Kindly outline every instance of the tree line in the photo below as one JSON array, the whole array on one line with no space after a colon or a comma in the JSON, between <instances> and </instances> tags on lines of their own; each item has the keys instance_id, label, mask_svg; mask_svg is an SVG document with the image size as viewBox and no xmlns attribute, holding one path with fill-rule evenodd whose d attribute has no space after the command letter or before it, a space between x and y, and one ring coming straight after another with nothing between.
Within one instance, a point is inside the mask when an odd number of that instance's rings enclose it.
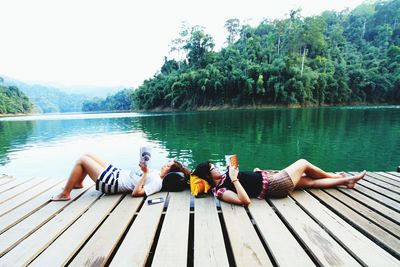
<instances>
[{"instance_id":1,"label":"tree line","mask_svg":"<svg viewBox=\"0 0 400 267\"><path fill-rule=\"evenodd\" d=\"M288 18L279 20L264 19L256 28L242 23L237 19L229 19L225 24L228 34L225 46L218 52L214 51L215 44L212 36L206 33L203 27L183 25L178 37L172 41L170 58L166 57L161 70L132 92L134 107L139 109L169 108L186 110L204 106L214 106L225 105L234 106L272 104L324 105L361 102L366 103L383 103L400 102L400 0L365 3L352 10L336 11L326 11L317 16L303 17L300 10L292 10Z\"/></svg>"},{"instance_id":2,"label":"tree line","mask_svg":"<svg viewBox=\"0 0 400 267\"><path fill-rule=\"evenodd\" d=\"M0 77L0 114L11 114L24 113L28 113L33 111L33 105L27 96L15 86L7 86L3 84L4 79Z\"/></svg>"},{"instance_id":3,"label":"tree line","mask_svg":"<svg viewBox=\"0 0 400 267\"><path fill-rule=\"evenodd\" d=\"M101 98L96 98L89 100L85 100L82 105L82 111L86 112L107 111L128 111L133 109L133 89L124 89L114 94L109 96L108 95L105 99Z\"/></svg>"}]
</instances>

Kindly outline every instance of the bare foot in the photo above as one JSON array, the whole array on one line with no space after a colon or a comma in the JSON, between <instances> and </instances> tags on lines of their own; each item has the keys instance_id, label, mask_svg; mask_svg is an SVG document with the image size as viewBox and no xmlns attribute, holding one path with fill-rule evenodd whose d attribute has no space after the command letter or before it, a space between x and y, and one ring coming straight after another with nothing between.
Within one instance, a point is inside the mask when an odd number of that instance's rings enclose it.
<instances>
[{"instance_id":1,"label":"bare foot","mask_svg":"<svg viewBox=\"0 0 400 267\"><path fill-rule=\"evenodd\" d=\"M364 171L358 174L351 177L349 177L349 181L347 185L348 188L354 188L356 183L360 180L363 179L366 174L366 170L364 170Z\"/></svg>"},{"instance_id":2,"label":"bare foot","mask_svg":"<svg viewBox=\"0 0 400 267\"><path fill-rule=\"evenodd\" d=\"M64 193L61 193L57 195L52 197L51 200L54 201L67 201L71 199L69 195L65 195Z\"/></svg>"}]
</instances>

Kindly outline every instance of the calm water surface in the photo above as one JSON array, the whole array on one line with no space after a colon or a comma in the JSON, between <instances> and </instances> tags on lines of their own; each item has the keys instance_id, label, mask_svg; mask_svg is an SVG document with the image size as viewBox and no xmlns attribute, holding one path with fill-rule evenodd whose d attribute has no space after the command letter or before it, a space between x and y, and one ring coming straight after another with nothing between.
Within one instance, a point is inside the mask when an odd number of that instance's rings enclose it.
<instances>
[{"instance_id":1,"label":"calm water surface","mask_svg":"<svg viewBox=\"0 0 400 267\"><path fill-rule=\"evenodd\" d=\"M238 154L241 171L255 168L280 169L299 158L305 158L327 170L336 171L357 171L365 169L372 171L394 171L400 164L400 105L387 107L358 107L246 110L151 114L139 113L51 115L4 118L0 119L0 172L20 178L37 177L67 177L74 162L83 153L96 153L108 162L113 163L122 168L131 168L137 164L139 146L144 143L153 146L153 167L158 168L169 159L176 158L182 161L191 168L203 161L209 159L216 162L219 167L224 167L224 154Z\"/></svg>"}]
</instances>

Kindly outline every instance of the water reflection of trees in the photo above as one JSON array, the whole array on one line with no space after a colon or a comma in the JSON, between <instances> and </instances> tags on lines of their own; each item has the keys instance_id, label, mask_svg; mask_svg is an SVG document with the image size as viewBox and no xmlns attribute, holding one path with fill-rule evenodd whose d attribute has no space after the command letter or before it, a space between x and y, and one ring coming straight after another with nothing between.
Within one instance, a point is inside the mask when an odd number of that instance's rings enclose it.
<instances>
[{"instance_id":1,"label":"water reflection of trees","mask_svg":"<svg viewBox=\"0 0 400 267\"><path fill-rule=\"evenodd\" d=\"M305 108L300 109L237 110L229 111L213 111L190 113L164 114L160 116L95 119L39 121L0 121L0 165L6 163L11 152L39 142L56 142L71 137L105 135L116 133L143 132L148 140L158 143L169 153L168 157L178 157L191 167L200 162L209 159L224 164L224 154L238 153L241 169L250 169L257 166L264 168L282 168L299 158L305 158L329 170L393 170L400 162L400 109L392 108L379 109L369 108Z\"/></svg>"},{"instance_id":2,"label":"water reflection of trees","mask_svg":"<svg viewBox=\"0 0 400 267\"><path fill-rule=\"evenodd\" d=\"M24 145L31 134L34 127L34 122L30 121L22 121L16 122L4 121L0 123L0 165L3 165L9 161L9 155L8 157L9 152L16 149L16 148Z\"/></svg>"},{"instance_id":3,"label":"water reflection of trees","mask_svg":"<svg viewBox=\"0 0 400 267\"><path fill-rule=\"evenodd\" d=\"M400 142L395 132L400 133L400 112L395 109L383 109L308 108L304 109L284 109L200 112L192 114L177 114L169 116L153 117L140 117L141 128L150 140L156 140L163 145L172 157L177 157L184 160L192 166L208 158L223 164L224 154L237 153L242 167L248 169L258 166L266 168L282 168L299 158L306 158L324 168L331 170L393 170L400 160L400 156L397 152L400 147ZM394 120L396 124L392 125Z\"/></svg>"}]
</instances>

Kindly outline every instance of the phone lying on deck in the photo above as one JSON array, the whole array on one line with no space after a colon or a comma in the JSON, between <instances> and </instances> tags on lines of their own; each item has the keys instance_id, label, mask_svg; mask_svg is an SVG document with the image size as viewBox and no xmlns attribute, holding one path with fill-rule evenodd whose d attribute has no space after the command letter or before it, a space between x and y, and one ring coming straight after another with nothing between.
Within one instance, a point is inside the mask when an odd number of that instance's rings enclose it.
<instances>
[{"instance_id":1,"label":"phone lying on deck","mask_svg":"<svg viewBox=\"0 0 400 267\"><path fill-rule=\"evenodd\" d=\"M149 206L150 205L161 203L164 201L163 197L159 197L159 198L150 199L147 201Z\"/></svg>"}]
</instances>

